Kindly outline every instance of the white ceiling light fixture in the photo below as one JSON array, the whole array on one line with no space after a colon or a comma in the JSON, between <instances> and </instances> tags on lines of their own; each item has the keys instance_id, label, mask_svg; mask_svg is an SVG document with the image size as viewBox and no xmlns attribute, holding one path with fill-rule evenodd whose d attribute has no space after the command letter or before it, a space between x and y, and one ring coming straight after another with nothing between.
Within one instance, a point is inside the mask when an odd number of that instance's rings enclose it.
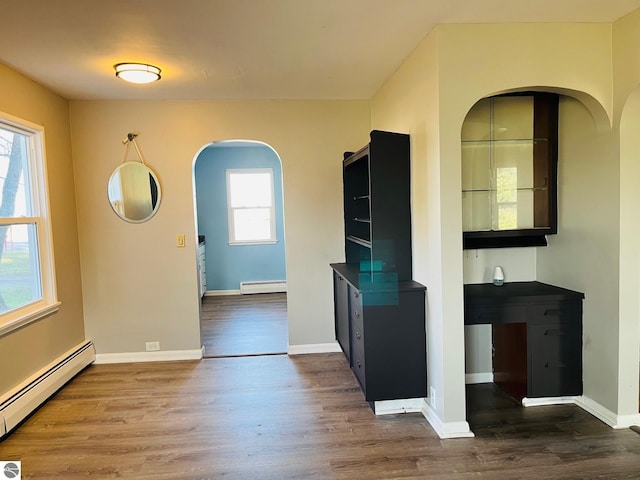
<instances>
[{"instance_id":1,"label":"white ceiling light fixture","mask_svg":"<svg viewBox=\"0 0 640 480\"><path fill-rule=\"evenodd\" d=\"M149 64L133 63L119 63L114 66L116 77L120 78L128 82L139 84L150 83L159 80L161 77L161 72L160 68Z\"/></svg>"}]
</instances>

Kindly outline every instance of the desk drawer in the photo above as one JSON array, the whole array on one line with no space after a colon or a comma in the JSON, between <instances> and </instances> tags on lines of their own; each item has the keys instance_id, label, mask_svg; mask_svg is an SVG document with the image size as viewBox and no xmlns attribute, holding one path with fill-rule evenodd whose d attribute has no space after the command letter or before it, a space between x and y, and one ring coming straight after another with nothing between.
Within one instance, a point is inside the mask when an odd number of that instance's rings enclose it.
<instances>
[{"instance_id":1,"label":"desk drawer","mask_svg":"<svg viewBox=\"0 0 640 480\"><path fill-rule=\"evenodd\" d=\"M517 306L495 307L487 306L489 307L473 307L465 309L465 317L464 322L466 325L479 324L506 323L516 323L525 322L527 313L526 306Z\"/></svg>"},{"instance_id":2,"label":"desk drawer","mask_svg":"<svg viewBox=\"0 0 640 480\"><path fill-rule=\"evenodd\" d=\"M560 303L554 303L539 305L531 305L527 307L527 321L534 324L543 324L559 322L560 323L581 323L582 319L582 311L581 302L562 302Z\"/></svg>"}]
</instances>

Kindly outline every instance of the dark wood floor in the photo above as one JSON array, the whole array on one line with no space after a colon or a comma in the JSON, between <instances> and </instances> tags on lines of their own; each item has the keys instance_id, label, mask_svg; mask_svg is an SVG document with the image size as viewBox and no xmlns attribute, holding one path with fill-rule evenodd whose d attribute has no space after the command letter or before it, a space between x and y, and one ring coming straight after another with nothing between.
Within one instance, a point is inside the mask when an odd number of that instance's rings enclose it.
<instances>
[{"instance_id":1,"label":"dark wood floor","mask_svg":"<svg viewBox=\"0 0 640 480\"><path fill-rule=\"evenodd\" d=\"M202 340L205 347L205 357L250 355L279 354L287 352L288 336L286 293L219 296L204 297L201 309Z\"/></svg>"},{"instance_id":2,"label":"dark wood floor","mask_svg":"<svg viewBox=\"0 0 640 480\"><path fill-rule=\"evenodd\" d=\"M101 365L89 367L0 444L0 460L21 460L25 478L40 479L122 478L148 480L209 479L397 479L638 479L640 475L640 436L630 430L614 431L575 406L522 408L489 385L469 387L469 418L477 438L440 440L422 415L412 414L376 417L367 404L342 354L320 354L289 357L284 355L206 359L196 362Z\"/></svg>"}]
</instances>

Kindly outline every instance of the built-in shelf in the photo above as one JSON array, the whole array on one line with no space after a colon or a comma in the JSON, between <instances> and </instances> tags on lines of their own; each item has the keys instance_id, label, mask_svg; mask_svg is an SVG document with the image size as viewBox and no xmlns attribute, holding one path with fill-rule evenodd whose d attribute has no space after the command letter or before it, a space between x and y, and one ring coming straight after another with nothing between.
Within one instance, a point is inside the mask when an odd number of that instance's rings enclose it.
<instances>
[{"instance_id":1,"label":"built-in shelf","mask_svg":"<svg viewBox=\"0 0 640 480\"><path fill-rule=\"evenodd\" d=\"M463 124L461 136L462 156L462 183L463 247L467 249L480 248L535 246L547 245L546 235L557 233L557 179L558 95L538 92L524 92L486 98L478 102L469 112Z\"/></svg>"},{"instance_id":2,"label":"built-in shelf","mask_svg":"<svg viewBox=\"0 0 640 480\"><path fill-rule=\"evenodd\" d=\"M371 143L354 153L346 151L343 163L343 189L346 263L333 264L336 338L364 392L365 398L374 408L377 401L421 398L426 396L426 374L425 287L412 280L410 178L410 147L408 135L389 132L371 131Z\"/></svg>"}]
</instances>

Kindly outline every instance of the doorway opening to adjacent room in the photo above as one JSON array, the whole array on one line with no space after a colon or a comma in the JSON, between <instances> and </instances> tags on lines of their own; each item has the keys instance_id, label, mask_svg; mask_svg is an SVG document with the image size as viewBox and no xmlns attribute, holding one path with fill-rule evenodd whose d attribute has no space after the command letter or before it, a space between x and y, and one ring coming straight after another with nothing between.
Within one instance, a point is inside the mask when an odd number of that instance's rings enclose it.
<instances>
[{"instance_id":1,"label":"doorway opening to adjacent room","mask_svg":"<svg viewBox=\"0 0 640 480\"><path fill-rule=\"evenodd\" d=\"M203 147L196 156L194 164L195 214L199 243L197 255L198 261L201 335L206 357L218 357L287 354L288 337L282 165L278 152L265 143L246 140L225 140L211 143Z\"/></svg>"}]
</instances>

